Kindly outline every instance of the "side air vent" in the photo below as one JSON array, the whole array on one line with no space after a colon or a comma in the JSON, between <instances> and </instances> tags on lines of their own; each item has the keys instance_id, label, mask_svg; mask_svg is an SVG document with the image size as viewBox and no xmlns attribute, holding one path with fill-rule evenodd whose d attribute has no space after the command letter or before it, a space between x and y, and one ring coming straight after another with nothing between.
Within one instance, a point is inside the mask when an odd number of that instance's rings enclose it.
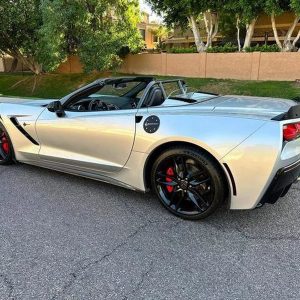
<instances>
[{"instance_id":1,"label":"side air vent","mask_svg":"<svg viewBox=\"0 0 300 300\"><path fill-rule=\"evenodd\" d=\"M227 171L231 181L232 185L232 191L234 196L236 196L237 195L236 184L232 173L228 165L226 164L228 163L224 163L224 165Z\"/></svg>"},{"instance_id":2,"label":"side air vent","mask_svg":"<svg viewBox=\"0 0 300 300\"><path fill-rule=\"evenodd\" d=\"M19 123L17 119L15 117L11 117L10 119L11 121L20 132L31 142L36 145L39 145L39 143L29 135Z\"/></svg>"}]
</instances>

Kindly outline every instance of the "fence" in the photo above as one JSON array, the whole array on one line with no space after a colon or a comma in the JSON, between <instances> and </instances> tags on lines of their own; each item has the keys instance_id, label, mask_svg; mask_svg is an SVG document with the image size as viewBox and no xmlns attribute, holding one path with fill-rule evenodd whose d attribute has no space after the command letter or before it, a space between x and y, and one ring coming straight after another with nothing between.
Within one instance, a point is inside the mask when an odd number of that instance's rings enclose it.
<instances>
[{"instance_id":1,"label":"fence","mask_svg":"<svg viewBox=\"0 0 300 300\"><path fill-rule=\"evenodd\" d=\"M164 75L192 77L207 78L217 78L247 80L282 80L293 81L300 78L300 53L268 53L255 52L251 53L217 53L183 54L147 54L129 55L125 60L120 71L127 74Z\"/></svg>"},{"instance_id":2,"label":"fence","mask_svg":"<svg viewBox=\"0 0 300 300\"><path fill-rule=\"evenodd\" d=\"M164 75L190 77L209 78L235 79L244 80L280 80L293 81L300 78L300 52L282 53L270 53L254 52L252 53L213 53L171 54L164 53L158 54L140 54L127 56L119 71L128 74ZM65 73L77 73L82 72L83 68L78 58L73 56L70 59L59 67L58 72Z\"/></svg>"}]
</instances>

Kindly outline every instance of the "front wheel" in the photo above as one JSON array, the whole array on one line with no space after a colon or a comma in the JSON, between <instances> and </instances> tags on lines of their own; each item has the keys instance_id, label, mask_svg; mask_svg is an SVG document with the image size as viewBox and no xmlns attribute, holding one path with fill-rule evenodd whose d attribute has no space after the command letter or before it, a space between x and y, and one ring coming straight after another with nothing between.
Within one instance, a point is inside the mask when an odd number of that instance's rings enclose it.
<instances>
[{"instance_id":1,"label":"front wheel","mask_svg":"<svg viewBox=\"0 0 300 300\"><path fill-rule=\"evenodd\" d=\"M14 155L12 144L9 136L3 125L3 124L0 123L0 165L5 165L13 163L13 159Z\"/></svg>"},{"instance_id":2,"label":"front wheel","mask_svg":"<svg viewBox=\"0 0 300 300\"><path fill-rule=\"evenodd\" d=\"M177 147L169 150L160 155L155 162L152 169L151 179L152 187L164 207L177 216L186 219L195 220L205 218L214 212L223 201L225 196L225 188L224 179L219 167L216 163L209 155L191 147Z\"/></svg>"}]
</instances>

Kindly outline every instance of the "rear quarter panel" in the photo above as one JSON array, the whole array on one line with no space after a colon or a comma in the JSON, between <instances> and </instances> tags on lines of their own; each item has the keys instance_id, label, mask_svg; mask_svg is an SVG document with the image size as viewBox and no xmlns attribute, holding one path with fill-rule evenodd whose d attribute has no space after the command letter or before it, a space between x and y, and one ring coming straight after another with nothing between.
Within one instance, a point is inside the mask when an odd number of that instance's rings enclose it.
<instances>
[{"instance_id":1,"label":"rear quarter panel","mask_svg":"<svg viewBox=\"0 0 300 300\"><path fill-rule=\"evenodd\" d=\"M230 209L251 209L256 207L278 170L300 159L300 139L291 143L283 144L282 127L286 122L281 122L263 119L257 119L244 117L236 115L225 115L208 113L188 114L178 111L170 113L165 112L161 109L152 109L148 111L148 116L155 115L159 117L160 121L160 126L157 132L153 134L146 133L143 127L146 116L140 124L137 124L136 133L136 138L133 151L147 153L147 156L158 146L168 142L180 141L194 144L204 149L213 155L219 162L228 178L230 185ZM225 162L228 166L233 176L236 189L236 193L234 195L232 183L229 177L228 171L224 167Z\"/></svg>"},{"instance_id":2,"label":"rear quarter panel","mask_svg":"<svg viewBox=\"0 0 300 300\"><path fill-rule=\"evenodd\" d=\"M260 201L276 174L278 170L294 163L300 160L300 138L290 142L283 142L283 128L284 124L296 122L300 122L300 118L281 122L275 121L269 121L254 134L225 156L221 161L227 163L230 167L235 179L237 188L237 195L232 195L231 202L231 209L250 209L255 207Z\"/></svg>"},{"instance_id":3,"label":"rear quarter panel","mask_svg":"<svg viewBox=\"0 0 300 300\"><path fill-rule=\"evenodd\" d=\"M262 126L267 121L239 117L237 116L215 115L211 113L203 113L195 114L191 112L177 110L171 113L166 112L162 109L156 108L143 113L144 117L142 122L138 123L136 129L136 137L133 150L146 153L150 153L158 146L165 143L175 141L180 141L192 143L201 147L211 153L215 158L220 159L242 142ZM152 114L160 118L160 126L157 132L151 134L146 132L143 127L146 118Z\"/></svg>"},{"instance_id":4,"label":"rear quarter panel","mask_svg":"<svg viewBox=\"0 0 300 300\"><path fill-rule=\"evenodd\" d=\"M147 158L156 148L163 144L170 142L185 142L193 144L202 148L212 154L218 160L229 180L229 175L222 162L222 158L245 141L263 126L268 121L259 119L243 118L242 117L208 113L198 113L182 111L166 112L162 109L157 108L149 110L145 109L138 111L144 117L141 122L137 124L136 131L136 136L132 154L135 158L139 165L145 166ZM160 126L158 130L152 134L145 132L143 125L147 117L153 115L158 116L160 120ZM136 174L135 182L139 182L139 188L142 189L140 184L143 177L143 167ZM242 157L239 161L240 167L244 164ZM231 196L233 188L230 182ZM128 166L132 163L130 159Z\"/></svg>"}]
</instances>

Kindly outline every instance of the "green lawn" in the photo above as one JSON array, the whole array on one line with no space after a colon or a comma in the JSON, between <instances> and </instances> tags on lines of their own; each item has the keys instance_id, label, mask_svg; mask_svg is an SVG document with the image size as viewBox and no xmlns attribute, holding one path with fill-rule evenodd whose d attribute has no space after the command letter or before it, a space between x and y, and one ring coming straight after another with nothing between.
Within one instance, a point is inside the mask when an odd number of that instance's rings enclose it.
<instances>
[{"instance_id":1,"label":"green lawn","mask_svg":"<svg viewBox=\"0 0 300 300\"><path fill-rule=\"evenodd\" d=\"M0 95L46 98L59 98L78 88L83 85L88 83L96 79L104 76L104 74L47 74L36 77L30 74L0 74ZM190 87L207 92L212 92L222 94L232 94L258 96L277 97L292 99L296 97L300 97L300 84L294 82L274 81L252 81L230 80L209 79L191 78L185 78L189 86ZM159 77L162 78L173 78L171 77Z\"/></svg>"}]
</instances>

